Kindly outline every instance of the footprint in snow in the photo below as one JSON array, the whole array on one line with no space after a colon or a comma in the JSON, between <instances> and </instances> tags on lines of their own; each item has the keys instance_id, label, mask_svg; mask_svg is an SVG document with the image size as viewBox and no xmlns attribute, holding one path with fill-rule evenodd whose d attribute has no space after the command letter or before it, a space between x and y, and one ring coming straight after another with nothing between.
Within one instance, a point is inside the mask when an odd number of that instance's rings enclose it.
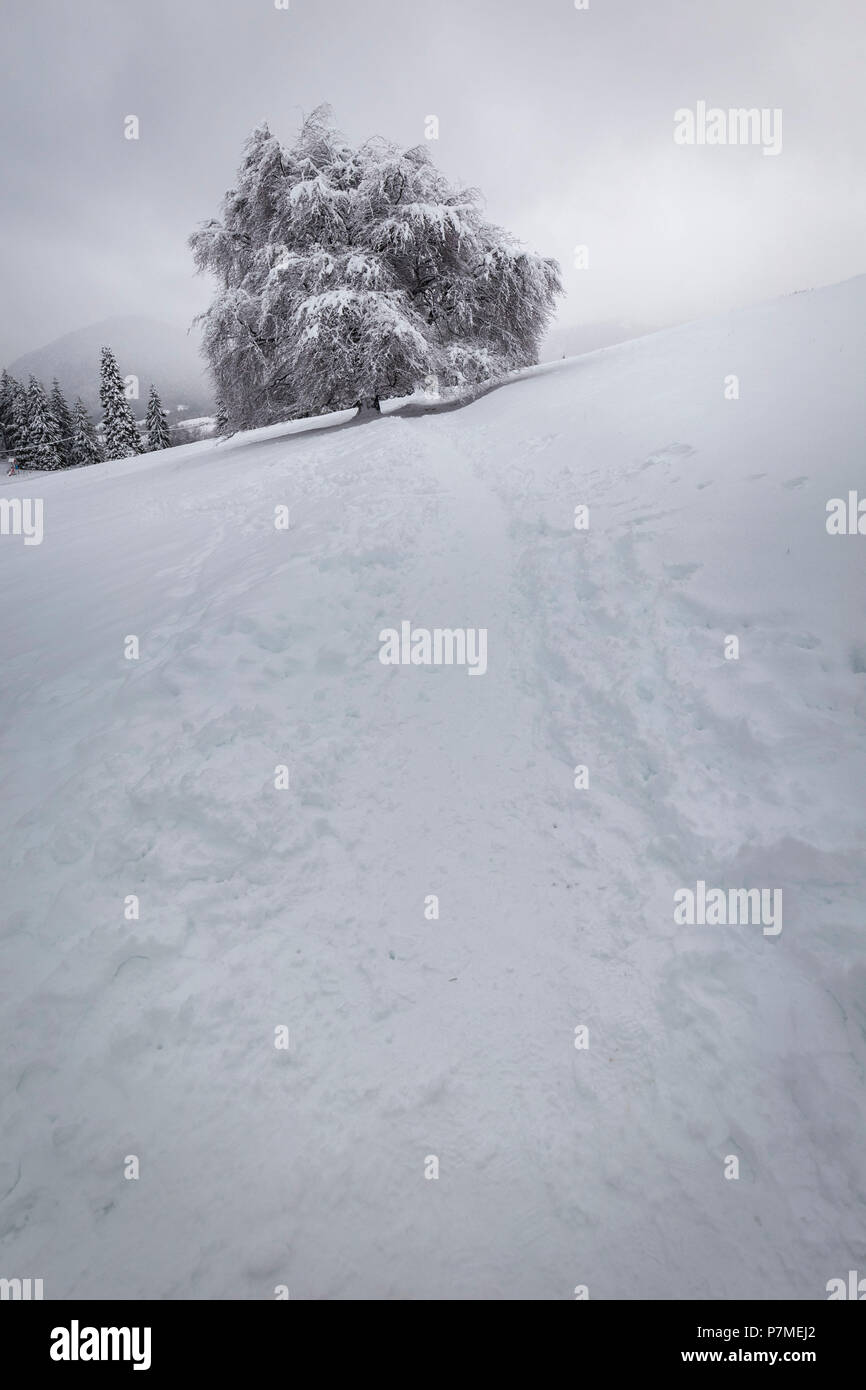
<instances>
[{"instance_id":1,"label":"footprint in snow","mask_svg":"<svg viewBox=\"0 0 866 1390\"><path fill-rule=\"evenodd\" d=\"M687 457L695 454L695 449L687 444L672 442L648 457L642 466L642 471L657 464L670 462L675 459Z\"/></svg>"}]
</instances>

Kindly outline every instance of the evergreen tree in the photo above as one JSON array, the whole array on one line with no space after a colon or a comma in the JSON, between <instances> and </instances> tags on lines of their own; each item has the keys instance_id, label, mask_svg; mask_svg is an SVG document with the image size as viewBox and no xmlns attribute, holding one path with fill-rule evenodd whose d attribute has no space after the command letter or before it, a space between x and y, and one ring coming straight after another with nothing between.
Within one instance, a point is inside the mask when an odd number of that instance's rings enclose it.
<instances>
[{"instance_id":1,"label":"evergreen tree","mask_svg":"<svg viewBox=\"0 0 866 1390\"><path fill-rule=\"evenodd\" d=\"M54 377L50 401L51 410L58 426L64 466L70 466L72 462L73 442L73 425L71 413L61 390L58 380Z\"/></svg>"},{"instance_id":2,"label":"evergreen tree","mask_svg":"<svg viewBox=\"0 0 866 1390\"><path fill-rule=\"evenodd\" d=\"M151 383L147 411L147 446L149 451L156 451L171 447L172 443L168 423L155 387Z\"/></svg>"},{"instance_id":3,"label":"evergreen tree","mask_svg":"<svg viewBox=\"0 0 866 1390\"><path fill-rule=\"evenodd\" d=\"M476 191L451 187L421 147L404 151L379 139L352 150L330 125L330 111L322 106L305 121L294 145L287 150L261 125L247 141L236 187L223 199L222 220L206 223L189 239L198 268L214 273L221 288L203 320L203 346L232 429L355 406L377 407L381 397L411 393L427 376L436 375L445 386L483 381L533 362L561 286L557 262L524 251L505 231L483 220Z\"/></svg>"},{"instance_id":4,"label":"evergreen tree","mask_svg":"<svg viewBox=\"0 0 866 1390\"><path fill-rule=\"evenodd\" d=\"M110 348L102 348L100 397L103 410L104 450L105 458L110 460L125 458L143 453L143 447L133 415L125 396L124 385L116 360Z\"/></svg>"},{"instance_id":5,"label":"evergreen tree","mask_svg":"<svg viewBox=\"0 0 866 1390\"><path fill-rule=\"evenodd\" d=\"M59 427L42 383L31 375L28 388L29 432L27 451L28 457L28 466L39 470L52 471L64 467Z\"/></svg>"},{"instance_id":6,"label":"evergreen tree","mask_svg":"<svg viewBox=\"0 0 866 1390\"><path fill-rule=\"evenodd\" d=\"M217 436L224 436L230 432L230 426L227 411L221 397L217 397L216 403L215 424L215 428Z\"/></svg>"},{"instance_id":7,"label":"evergreen tree","mask_svg":"<svg viewBox=\"0 0 866 1390\"><path fill-rule=\"evenodd\" d=\"M97 437L95 427L82 400L76 398L72 416L72 466L84 466L101 462L103 455Z\"/></svg>"},{"instance_id":8,"label":"evergreen tree","mask_svg":"<svg viewBox=\"0 0 866 1390\"><path fill-rule=\"evenodd\" d=\"M4 451L14 453L15 444L14 423L13 417L16 393L21 390L19 383L4 369L0 375L0 446Z\"/></svg>"},{"instance_id":9,"label":"evergreen tree","mask_svg":"<svg viewBox=\"0 0 866 1390\"><path fill-rule=\"evenodd\" d=\"M26 468L31 467L30 412L30 402L27 390L16 382L12 398L12 447L15 458L19 467Z\"/></svg>"}]
</instances>

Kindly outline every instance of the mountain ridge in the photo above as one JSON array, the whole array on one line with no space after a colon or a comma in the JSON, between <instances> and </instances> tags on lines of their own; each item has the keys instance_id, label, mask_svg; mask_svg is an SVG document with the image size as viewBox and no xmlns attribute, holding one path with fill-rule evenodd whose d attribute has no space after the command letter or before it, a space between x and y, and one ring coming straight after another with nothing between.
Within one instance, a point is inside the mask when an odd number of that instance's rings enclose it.
<instances>
[{"instance_id":1,"label":"mountain ridge","mask_svg":"<svg viewBox=\"0 0 866 1390\"><path fill-rule=\"evenodd\" d=\"M83 326L19 356L6 367L15 378L26 381L31 373L48 385L56 376L68 400L80 395L91 412L99 415L100 352L103 346L112 347L123 377L132 374L139 378L139 399L132 403L137 416L143 415L151 381L155 386L171 421L211 413L214 406L213 393L199 349L198 334L194 328L185 332L177 326L141 315L118 315Z\"/></svg>"}]
</instances>

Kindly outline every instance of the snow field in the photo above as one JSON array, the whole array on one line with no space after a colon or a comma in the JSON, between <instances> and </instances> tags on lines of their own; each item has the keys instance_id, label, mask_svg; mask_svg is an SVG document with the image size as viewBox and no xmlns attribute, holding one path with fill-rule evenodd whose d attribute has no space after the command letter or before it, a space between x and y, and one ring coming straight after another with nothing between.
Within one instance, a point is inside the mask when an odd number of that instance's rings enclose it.
<instances>
[{"instance_id":1,"label":"snow field","mask_svg":"<svg viewBox=\"0 0 866 1390\"><path fill-rule=\"evenodd\" d=\"M865 278L638 340L529 374L461 410L329 430L289 427L26 481L44 501L44 544L0 537L5 584L2 748L4 873L0 1191L0 1274L44 1277L46 1297L270 1298L280 1283L296 1298L567 1299L584 1283L592 1298L824 1298L826 1280L866 1265L862 1152L864 1113L863 784L866 775L863 538L827 536L824 507L863 478ZM698 881L782 888L785 928L675 926L672 894ZM418 625L488 629L488 670L382 667L378 633L407 619ZM126 635L139 636L140 660L123 660ZM289 791L274 789L275 765L290 767ZM141 1179L123 1179L127 1154L139 1156ZM276 506L291 507L290 530L274 529ZM740 660L723 659L727 634L739 636ZM725 1156L740 1158L740 1180L724 1180ZM574 530L576 505L590 506L589 530ZM724 399L727 374L739 375L740 399ZM439 1157L439 1181L424 1181L426 1156ZM124 920L124 899L139 897L140 920ZM575 765L589 767L589 789L574 789ZM289 1026L289 1050L273 1047L277 1026ZM574 1048L576 1026L589 1027L589 1049ZM439 896L438 921L423 914L428 894Z\"/></svg>"}]
</instances>

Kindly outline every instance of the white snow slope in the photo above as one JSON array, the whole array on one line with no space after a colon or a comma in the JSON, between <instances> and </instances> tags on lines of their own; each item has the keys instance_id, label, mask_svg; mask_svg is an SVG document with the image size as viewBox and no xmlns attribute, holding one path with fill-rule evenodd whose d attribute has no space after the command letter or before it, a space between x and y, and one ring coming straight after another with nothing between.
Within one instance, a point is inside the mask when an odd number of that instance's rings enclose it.
<instances>
[{"instance_id":1,"label":"white snow slope","mask_svg":"<svg viewBox=\"0 0 866 1390\"><path fill-rule=\"evenodd\" d=\"M2 830L3 868L0 1276L44 1278L46 1298L272 1298L279 1284L295 1299L573 1299L580 1284L592 1298L825 1298L827 1280L866 1268L864 846L866 763L866 537L827 535L825 503L864 484L866 278L645 338L532 373L461 410L310 433L279 429L70 473L5 482L1 495L44 498L44 543L0 536L3 606ZM488 669L382 666L378 633L407 619L417 626L488 628ZM784 927L675 925L673 893L702 879L708 886L781 888ZM291 529L274 529L277 505L291 507ZM740 660L724 659L725 636L739 636ZM573 528L579 503L590 506L589 531ZM740 400L724 399L727 375L740 377ZM290 766L289 790L274 788L276 765ZM139 637L140 660L124 659L126 636ZM589 789L574 789L575 765L589 767ZM439 920L424 917L428 894L440 897ZM125 920L124 901L135 894L141 918Z\"/></svg>"}]
</instances>

